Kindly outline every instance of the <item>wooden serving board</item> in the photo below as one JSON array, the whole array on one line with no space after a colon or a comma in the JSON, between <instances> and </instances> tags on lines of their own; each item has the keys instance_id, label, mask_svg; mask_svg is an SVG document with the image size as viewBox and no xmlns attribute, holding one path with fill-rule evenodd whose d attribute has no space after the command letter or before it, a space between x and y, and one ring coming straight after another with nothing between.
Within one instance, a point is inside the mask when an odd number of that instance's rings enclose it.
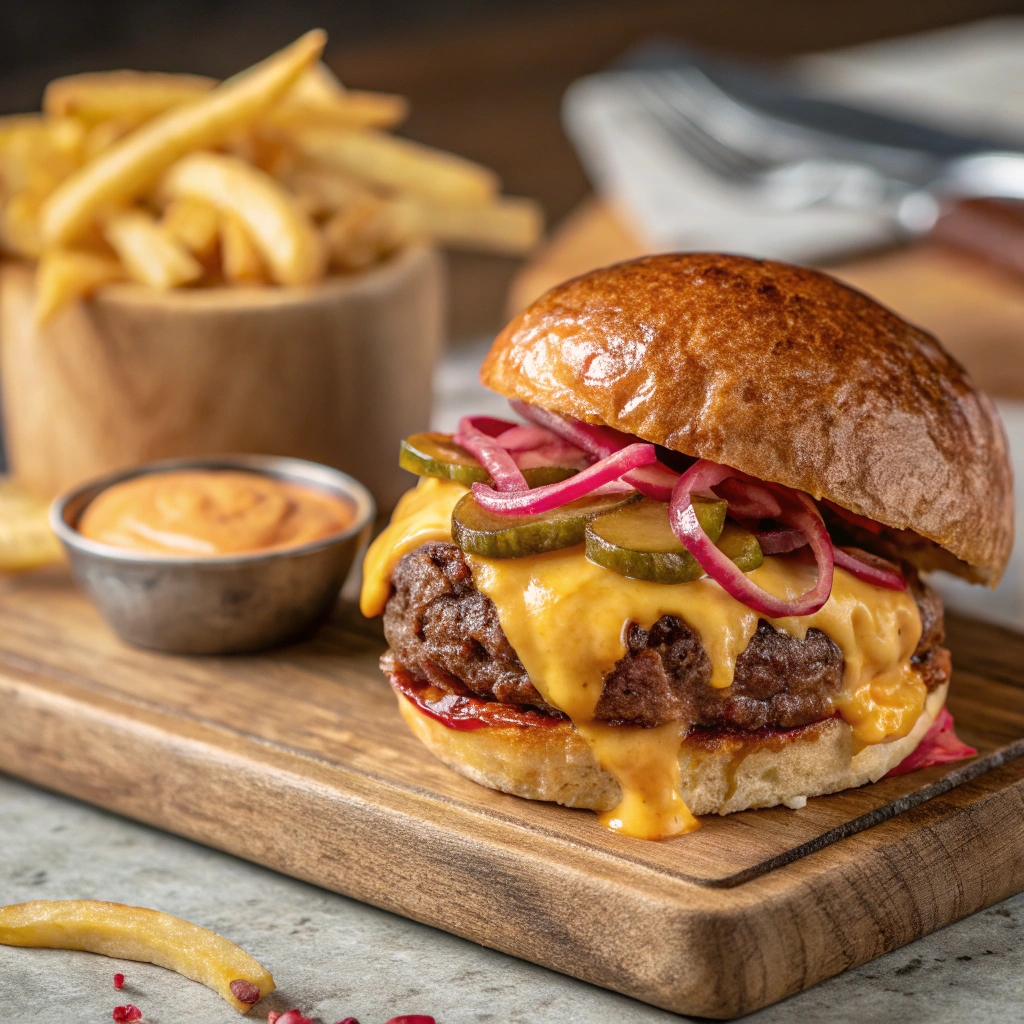
<instances>
[{"instance_id":1,"label":"wooden serving board","mask_svg":"<svg viewBox=\"0 0 1024 1024\"><path fill-rule=\"evenodd\" d=\"M312 640L260 657L180 658L127 648L114 637L60 569L0 583L0 769L286 873L677 1012L728 1018L772 1002L1024 889L1024 757L1024 637L960 619L949 623L956 667L950 702L961 736L982 751L978 760L923 771L809 803L799 811L779 809L708 819L697 833L651 844L611 834L590 813L524 801L475 786L439 764L406 730L375 660L384 648L379 628L344 604Z\"/></svg>"}]
</instances>

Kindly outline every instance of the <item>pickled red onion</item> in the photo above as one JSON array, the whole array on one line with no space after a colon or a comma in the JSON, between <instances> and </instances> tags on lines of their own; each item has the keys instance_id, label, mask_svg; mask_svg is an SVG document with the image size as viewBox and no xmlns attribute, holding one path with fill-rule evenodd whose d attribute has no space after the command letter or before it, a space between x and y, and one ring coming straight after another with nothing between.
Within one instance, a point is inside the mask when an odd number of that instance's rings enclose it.
<instances>
[{"instance_id":1,"label":"pickled red onion","mask_svg":"<svg viewBox=\"0 0 1024 1024\"><path fill-rule=\"evenodd\" d=\"M878 586L896 590L906 590L906 582L897 565L879 556L850 547L839 547L833 543L833 556L835 564L861 580ZM790 553L807 544L807 538L801 530L787 528L760 530L757 525L748 523L744 526L755 535L765 555L772 555ZM730 502L729 513L734 511Z\"/></svg>"},{"instance_id":2,"label":"pickled red onion","mask_svg":"<svg viewBox=\"0 0 1024 1024\"><path fill-rule=\"evenodd\" d=\"M599 459L605 458L634 441L631 436L604 426L590 424L577 420L570 420L554 412L516 400L511 400L510 404L515 411L526 419L557 434L564 439Z\"/></svg>"},{"instance_id":3,"label":"pickled red onion","mask_svg":"<svg viewBox=\"0 0 1024 1024\"><path fill-rule=\"evenodd\" d=\"M887 589L906 590L906 581L896 565L883 558L853 547L841 547L833 545L834 563L862 580Z\"/></svg>"},{"instance_id":4,"label":"pickled red onion","mask_svg":"<svg viewBox=\"0 0 1024 1024\"><path fill-rule=\"evenodd\" d=\"M680 475L659 462L655 463L630 472L622 479L646 496L655 500L666 502L671 498L671 493Z\"/></svg>"},{"instance_id":5,"label":"pickled red onion","mask_svg":"<svg viewBox=\"0 0 1024 1024\"><path fill-rule=\"evenodd\" d=\"M474 483L471 489L480 507L501 515L522 516L546 512L591 493L609 482L618 480L635 469L655 462L657 457L654 445L640 442L630 445L592 465L566 480L524 491L498 490L482 483Z\"/></svg>"},{"instance_id":6,"label":"pickled red onion","mask_svg":"<svg viewBox=\"0 0 1024 1024\"><path fill-rule=\"evenodd\" d=\"M781 507L778 501L767 487L742 475L725 479L716 486L715 493L728 501L730 514L736 518L749 519L776 519L781 513Z\"/></svg>"},{"instance_id":7,"label":"pickled red onion","mask_svg":"<svg viewBox=\"0 0 1024 1024\"><path fill-rule=\"evenodd\" d=\"M510 453L499 444L495 435L486 431L498 424L504 424L504 431L516 425L492 418L482 417L464 417L460 422L454 440L476 457L488 472L496 488L503 492L517 492L530 490L525 478Z\"/></svg>"},{"instance_id":8,"label":"pickled red onion","mask_svg":"<svg viewBox=\"0 0 1024 1024\"><path fill-rule=\"evenodd\" d=\"M963 743L956 735L953 718L947 708L943 707L923 739L911 754L886 774L886 778L971 757L977 754L976 749Z\"/></svg>"},{"instance_id":9,"label":"pickled red onion","mask_svg":"<svg viewBox=\"0 0 1024 1024\"><path fill-rule=\"evenodd\" d=\"M591 461L585 452L559 438L552 442L533 449L512 452L512 457L520 469L544 466L566 466L578 469L586 468Z\"/></svg>"},{"instance_id":10,"label":"pickled red onion","mask_svg":"<svg viewBox=\"0 0 1024 1024\"><path fill-rule=\"evenodd\" d=\"M516 452L533 450L553 442L562 443L562 439L552 432L544 428L536 426L521 426L517 425L501 433L496 439L499 444L508 451Z\"/></svg>"},{"instance_id":11,"label":"pickled red onion","mask_svg":"<svg viewBox=\"0 0 1024 1024\"><path fill-rule=\"evenodd\" d=\"M807 544L807 538L801 530L790 528L780 528L763 530L755 527L749 530L756 536L764 555L786 554L799 549Z\"/></svg>"},{"instance_id":12,"label":"pickled red onion","mask_svg":"<svg viewBox=\"0 0 1024 1024\"><path fill-rule=\"evenodd\" d=\"M605 426L596 425L577 420L570 420L556 413L513 399L510 404L515 411L530 421L555 433L573 445L599 459L603 459L637 441L632 436ZM658 461L654 463L630 473L626 481L642 493L653 499L668 502L679 475Z\"/></svg>"},{"instance_id":13,"label":"pickled red onion","mask_svg":"<svg viewBox=\"0 0 1024 1024\"><path fill-rule=\"evenodd\" d=\"M467 432L485 434L489 437L499 437L508 430L521 425L510 420L501 420L496 416L464 416L459 422L459 433Z\"/></svg>"},{"instance_id":14,"label":"pickled red onion","mask_svg":"<svg viewBox=\"0 0 1024 1024\"><path fill-rule=\"evenodd\" d=\"M883 525L869 518L860 515L844 508L827 499L821 499L821 503L837 514L841 518L853 525L858 526L876 535L881 533L884 528Z\"/></svg>"},{"instance_id":15,"label":"pickled red onion","mask_svg":"<svg viewBox=\"0 0 1024 1024\"><path fill-rule=\"evenodd\" d=\"M780 501L780 521L806 534L817 564L817 580L813 587L795 599L777 598L758 586L722 552L715 545L701 527L692 503L692 495L713 493L713 488L737 474L732 468L700 459L679 478L669 504L669 519L674 533L695 558L710 577L720 584L727 593L760 614L773 618L814 614L825 604L831 593L834 566L831 541L817 508L807 494L772 484L766 485Z\"/></svg>"}]
</instances>

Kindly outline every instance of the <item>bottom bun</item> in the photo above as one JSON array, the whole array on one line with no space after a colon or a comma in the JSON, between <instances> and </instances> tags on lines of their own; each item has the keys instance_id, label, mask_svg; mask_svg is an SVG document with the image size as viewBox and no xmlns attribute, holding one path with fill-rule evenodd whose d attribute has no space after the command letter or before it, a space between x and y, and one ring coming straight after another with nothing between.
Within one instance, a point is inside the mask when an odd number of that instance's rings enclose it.
<instances>
[{"instance_id":1,"label":"bottom bun","mask_svg":"<svg viewBox=\"0 0 1024 1024\"><path fill-rule=\"evenodd\" d=\"M737 732L695 732L684 740L680 755L680 794L694 815L723 814L784 804L798 808L809 797L831 793L877 781L914 751L942 708L948 687L947 683L932 691L913 730L905 737L868 746L855 753L851 726L835 717L797 729L780 731L764 730L747 735ZM445 764L478 784L521 797L600 811L612 809L622 797L616 780L599 765L592 752L569 722L543 727L491 726L465 731L451 728L426 714L404 695L397 693L401 714L414 734Z\"/></svg>"}]
</instances>

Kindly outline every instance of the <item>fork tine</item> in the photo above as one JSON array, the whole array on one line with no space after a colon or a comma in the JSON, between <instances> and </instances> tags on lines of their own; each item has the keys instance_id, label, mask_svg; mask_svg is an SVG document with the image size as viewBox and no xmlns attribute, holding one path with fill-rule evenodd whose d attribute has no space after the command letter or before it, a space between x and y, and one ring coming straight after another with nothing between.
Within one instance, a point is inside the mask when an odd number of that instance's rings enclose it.
<instances>
[{"instance_id":1,"label":"fork tine","mask_svg":"<svg viewBox=\"0 0 1024 1024\"><path fill-rule=\"evenodd\" d=\"M644 76L636 76L632 90L654 122L674 141L713 174L735 180L753 179L767 169L765 165L738 151L710 134L687 110L685 100L675 103L666 93L670 91L658 87L664 83L653 83Z\"/></svg>"}]
</instances>

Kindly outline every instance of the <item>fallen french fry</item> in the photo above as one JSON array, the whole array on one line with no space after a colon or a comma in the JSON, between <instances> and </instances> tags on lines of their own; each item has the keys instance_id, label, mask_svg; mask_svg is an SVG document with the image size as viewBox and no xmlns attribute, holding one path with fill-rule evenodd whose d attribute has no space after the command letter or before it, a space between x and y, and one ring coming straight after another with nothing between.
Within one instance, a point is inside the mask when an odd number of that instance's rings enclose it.
<instances>
[{"instance_id":1,"label":"fallen french fry","mask_svg":"<svg viewBox=\"0 0 1024 1024\"><path fill-rule=\"evenodd\" d=\"M209 203L199 199L182 197L172 200L164 211L160 222L165 231L201 261L206 261L212 257L217 246L220 232L220 219L217 209Z\"/></svg>"},{"instance_id":2,"label":"fallen french fry","mask_svg":"<svg viewBox=\"0 0 1024 1024\"><path fill-rule=\"evenodd\" d=\"M519 197L499 197L488 203L474 206L437 204L406 198L395 200L395 215L412 234L425 236L447 245L511 255L521 255L533 249L542 237L544 220L542 211L537 201Z\"/></svg>"},{"instance_id":3,"label":"fallen french fry","mask_svg":"<svg viewBox=\"0 0 1024 1024\"><path fill-rule=\"evenodd\" d=\"M35 322L41 325L62 309L93 293L102 286L125 278L124 269L119 261L110 257L85 251L65 250L50 250L42 255L38 266L36 286Z\"/></svg>"},{"instance_id":4,"label":"fallen french fry","mask_svg":"<svg viewBox=\"0 0 1024 1024\"><path fill-rule=\"evenodd\" d=\"M450 204L471 204L487 202L497 194L501 183L495 173L469 160L401 138L372 131L347 131L324 129L304 129L295 132L293 138L299 152L310 159L335 168L372 185L405 192L413 196Z\"/></svg>"},{"instance_id":5,"label":"fallen french fry","mask_svg":"<svg viewBox=\"0 0 1024 1024\"><path fill-rule=\"evenodd\" d=\"M0 945L80 950L122 959L151 963L173 971L212 989L242 1014L276 988L271 974L240 947L211 931L171 915L145 908L92 900L36 901L0 907Z\"/></svg>"},{"instance_id":6,"label":"fallen french fry","mask_svg":"<svg viewBox=\"0 0 1024 1024\"><path fill-rule=\"evenodd\" d=\"M234 215L243 222L275 282L284 285L306 285L321 279L324 271L325 256L319 235L309 218L294 199L269 175L234 157L199 152L184 158L172 167L161 182L160 192L173 198L184 197L203 199L222 212Z\"/></svg>"},{"instance_id":7,"label":"fallen french fry","mask_svg":"<svg viewBox=\"0 0 1024 1024\"><path fill-rule=\"evenodd\" d=\"M170 74L121 70L108 72L74 74L51 81L44 90L43 112L51 116L73 116L90 125L112 119L136 126L165 111L195 100L217 86L216 79L191 74Z\"/></svg>"},{"instance_id":8,"label":"fallen french fry","mask_svg":"<svg viewBox=\"0 0 1024 1024\"><path fill-rule=\"evenodd\" d=\"M159 290L167 290L196 280L202 276L203 268L188 251L148 214L140 210L132 210L110 218L105 225L104 236L116 253L131 279Z\"/></svg>"},{"instance_id":9,"label":"fallen french fry","mask_svg":"<svg viewBox=\"0 0 1024 1024\"><path fill-rule=\"evenodd\" d=\"M132 202L171 165L190 151L214 146L256 120L293 85L299 76L318 60L326 39L324 32L315 29L268 59L227 81L189 104L169 110L147 122L64 180L46 201L41 211L41 236L46 246L65 245L80 236L103 208Z\"/></svg>"},{"instance_id":10,"label":"fallen french fry","mask_svg":"<svg viewBox=\"0 0 1024 1024\"><path fill-rule=\"evenodd\" d=\"M27 492L15 482L3 478L0 482L0 571L9 572L24 571L41 567L60 560L62 556L61 546L48 525L48 504Z\"/></svg>"},{"instance_id":11,"label":"fallen french fry","mask_svg":"<svg viewBox=\"0 0 1024 1024\"><path fill-rule=\"evenodd\" d=\"M221 216L220 231L221 263L225 280L232 284L262 284L268 282L268 274L263 260L245 224L235 215L228 213Z\"/></svg>"}]
</instances>

